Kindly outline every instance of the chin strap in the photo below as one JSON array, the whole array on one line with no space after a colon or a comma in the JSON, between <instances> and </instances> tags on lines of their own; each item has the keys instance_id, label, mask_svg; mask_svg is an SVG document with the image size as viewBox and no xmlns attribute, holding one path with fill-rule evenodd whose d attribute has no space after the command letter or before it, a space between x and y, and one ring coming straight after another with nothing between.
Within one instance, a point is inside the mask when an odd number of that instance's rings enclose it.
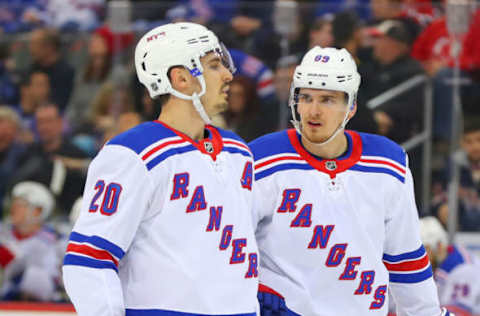
<instances>
[{"instance_id":1,"label":"chin strap","mask_svg":"<svg viewBox=\"0 0 480 316\"><path fill-rule=\"evenodd\" d=\"M200 83L201 87L201 92L199 93L194 92L191 96L182 93L172 88L170 92L170 93L179 98L192 101L194 107L206 125L210 125L213 123L212 122L205 110L205 109L200 100L200 97L204 95L206 91L206 85L202 74L200 74L198 79Z\"/></svg>"},{"instance_id":2,"label":"chin strap","mask_svg":"<svg viewBox=\"0 0 480 316\"><path fill-rule=\"evenodd\" d=\"M205 110L200 100L200 96L196 93L195 92L192 96L192 100L194 107L199 114L202 119L205 123L206 125L210 125L213 123L212 122Z\"/></svg>"},{"instance_id":3,"label":"chin strap","mask_svg":"<svg viewBox=\"0 0 480 316\"><path fill-rule=\"evenodd\" d=\"M442 312L440 316L455 316L455 314L451 312L449 312L446 308L442 308Z\"/></svg>"}]
</instances>

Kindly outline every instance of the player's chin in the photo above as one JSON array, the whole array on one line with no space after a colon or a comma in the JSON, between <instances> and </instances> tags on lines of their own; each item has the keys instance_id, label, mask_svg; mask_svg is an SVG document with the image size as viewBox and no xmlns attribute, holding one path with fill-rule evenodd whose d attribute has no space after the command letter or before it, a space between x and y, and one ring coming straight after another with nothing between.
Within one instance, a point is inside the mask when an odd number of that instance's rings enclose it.
<instances>
[{"instance_id":1,"label":"player's chin","mask_svg":"<svg viewBox=\"0 0 480 316\"><path fill-rule=\"evenodd\" d=\"M308 139L309 140L316 143L323 142L327 139L324 134L317 130L314 130L310 129L307 127L303 132Z\"/></svg>"},{"instance_id":2,"label":"player's chin","mask_svg":"<svg viewBox=\"0 0 480 316\"><path fill-rule=\"evenodd\" d=\"M217 113L217 114L225 112L228 108L228 102L225 100L216 104L215 109Z\"/></svg>"}]
</instances>

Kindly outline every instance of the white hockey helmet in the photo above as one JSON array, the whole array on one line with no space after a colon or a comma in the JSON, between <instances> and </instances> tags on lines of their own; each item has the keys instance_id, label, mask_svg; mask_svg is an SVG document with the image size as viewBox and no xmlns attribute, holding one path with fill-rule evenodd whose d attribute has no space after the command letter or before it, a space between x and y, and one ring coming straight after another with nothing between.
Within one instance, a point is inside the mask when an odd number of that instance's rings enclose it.
<instances>
[{"instance_id":1,"label":"white hockey helmet","mask_svg":"<svg viewBox=\"0 0 480 316\"><path fill-rule=\"evenodd\" d=\"M20 182L13 187L12 192L12 198L20 198L26 201L30 205L34 207L38 207L42 210L41 215L41 219L46 219L51 213L54 207L54 200L53 196L47 187L40 183L32 181L23 181L25 182Z\"/></svg>"},{"instance_id":2,"label":"white hockey helmet","mask_svg":"<svg viewBox=\"0 0 480 316\"><path fill-rule=\"evenodd\" d=\"M291 87L289 104L292 110L293 124L300 133L300 127L299 122L296 116L296 108L298 101L299 88L308 88L329 90L345 92L348 96L348 109L343 122L341 126L334 135L340 130L343 129L348 121L348 113L353 110L356 102L356 98L361 79L354 59L346 49L338 49L330 47L323 48L319 46L315 46L306 53L300 65L296 67Z\"/></svg>"},{"instance_id":3,"label":"white hockey helmet","mask_svg":"<svg viewBox=\"0 0 480 316\"><path fill-rule=\"evenodd\" d=\"M135 51L135 62L136 72L139 80L147 89L151 98L166 94L171 94L179 98L193 101L194 106L202 118L207 124L211 123L210 119L206 113L199 99L206 91L206 86L203 74L203 69L200 58L210 52L214 52L221 58L222 62L233 74L235 70L234 64L228 51L225 47L218 39L215 34L203 26L195 23L182 22L162 25L151 30L143 36L137 44ZM199 80L201 87L201 93L195 93L191 96L181 93L173 88L168 77L168 71L175 66L182 66L189 70L191 74Z\"/></svg>"},{"instance_id":4,"label":"white hockey helmet","mask_svg":"<svg viewBox=\"0 0 480 316\"><path fill-rule=\"evenodd\" d=\"M438 219L432 216L428 216L420 219L420 235L422 242L425 246L429 246L432 250L436 251L439 243L441 243L445 246L448 245L448 237L447 233L441 224Z\"/></svg>"}]
</instances>

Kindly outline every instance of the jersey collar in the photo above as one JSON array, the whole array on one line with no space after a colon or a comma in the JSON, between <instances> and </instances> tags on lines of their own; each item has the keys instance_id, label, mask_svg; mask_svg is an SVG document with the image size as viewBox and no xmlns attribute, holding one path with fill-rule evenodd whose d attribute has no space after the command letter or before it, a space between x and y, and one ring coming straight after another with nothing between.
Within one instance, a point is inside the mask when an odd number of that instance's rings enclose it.
<instances>
[{"instance_id":1,"label":"jersey collar","mask_svg":"<svg viewBox=\"0 0 480 316\"><path fill-rule=\"evenodd\" d=\"M299 155L313 167L318 170L329 175L333 179L339 173L348 169L357 163L360 159L362 151L362 141L360 136L356 131L346 130L345 133L349 142L349 149L347 149L347 155L336 159L321 159L317 158L311 154L304 148L299 139L299 135L295 129L289 129L287 132L290 142Z\"/></svg>"},{"instance_id":2,"label":"jersey collar","mask_svg":"<svg viewBox=\"0 0 480 316\"><path fill-rule=\"evenodd\" d=\"M223 147L223 142L222 138L220 134L216 128L210 125L206 125L205 127L209 132L209 137L199 140L198 142L192 139L187 135L173 128L167 124L158 120L153 121L162 125L173 132L184 140L190 143L195 147L202 153L208 155L215 161L218 154L222 151Z\"/></svg>"}]
</instances>

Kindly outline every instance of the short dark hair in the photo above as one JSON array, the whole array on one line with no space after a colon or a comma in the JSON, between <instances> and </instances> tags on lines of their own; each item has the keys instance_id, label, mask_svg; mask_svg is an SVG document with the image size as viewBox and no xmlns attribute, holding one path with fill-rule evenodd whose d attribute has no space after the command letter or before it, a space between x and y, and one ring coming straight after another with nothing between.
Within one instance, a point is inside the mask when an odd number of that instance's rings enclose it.
<instances>
[{"instance_id":1,"label":"short dark hair","mask_svg":"<svg viewBox=\"0 0 480 316\"><path fill-rule=\"evenodd\" d=\"M322 17L315 19L311 27L310 26L310 31L320 31L324 27L333 21L332 20L328 18Z\"/></svg>"},{"instance_id":2,"label":"short dark hair","mask_svg":"<svg viewBox=\"0 0 480 316\"><path fill-rule=\"evenodd\" d=\"M156 97L152 99L156 108L158 106L161 107L167 103L170 98L171 95L169 94L164 94L162 95L156 96Z\"/></svg>"},{"instance_id":3,"label":"short dark hair","mask_svg":"<svg viewBox=\"0 0 480 316\"><path fill-rule=\"evenodd\" d=\"M56 30L52 29L45 29L44 38L45 43L52 46L53 48L57 49L57 50L61 48L61 39L58 32Z\"/></svg>"},{"instance_id":4,"label":"short dark hair","mask_svg":"<svg viewBox=\"0 0 480 316\"><path fill-rule=\"evenodd\" d=\"M474 116L470 117L466 117L464 120L464 124L463 133L466 134L472 133L480 131L480 117L478 116Z\"/></svg>"},{"instance_id":5,"label":"short dark hair","mask_svg":"<svg viewBox=\"0 0 480 316\"><path fill-rule=\"evenodd\" d=\"M334 39L334 44L336 48L341 48L351 39L358 28L361 24L360 20L355 12L351 11L344 11L336 14L332 22L332 32Z\"/></svg>"}]
</instances>

